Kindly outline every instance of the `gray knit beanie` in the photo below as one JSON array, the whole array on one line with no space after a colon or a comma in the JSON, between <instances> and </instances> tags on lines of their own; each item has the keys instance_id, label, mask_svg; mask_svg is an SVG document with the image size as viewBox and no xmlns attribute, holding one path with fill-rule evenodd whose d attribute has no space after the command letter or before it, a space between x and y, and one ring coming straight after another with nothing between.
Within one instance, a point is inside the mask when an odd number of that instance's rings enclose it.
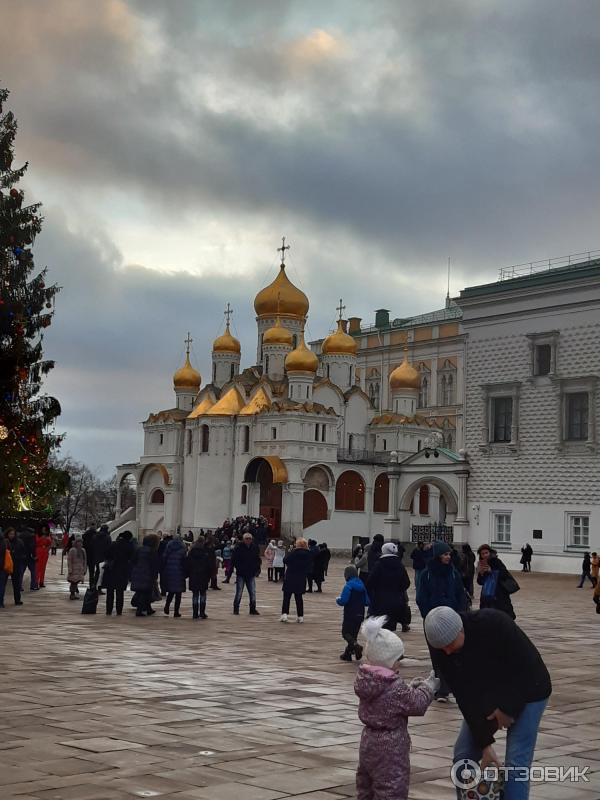
<instances>
[{"instance_id":1,"label":"gray knit beanie","mask_svg":"<svg viewBox=\"0 0 600 800\"><path fill-rule=\"evenodd\" d=\"M426 616L424 625L426 638L431 647L435 649L440 649L448 645L455 640L463 629L463 623L459 614L451 608L446 606L441 606L431 610Z\"/></svg>"},{"instance_id":2,"label":"gray knit beanie","mask_svg":"<svg viewBox=\"0 0 600 800\"><path fill-rule=\"evenodd\" d=\"M353 578L358 577L358 570L354 565L350 565L345 568L344 573L344 579L347 581Z\"/></svg>"}]
</instances>

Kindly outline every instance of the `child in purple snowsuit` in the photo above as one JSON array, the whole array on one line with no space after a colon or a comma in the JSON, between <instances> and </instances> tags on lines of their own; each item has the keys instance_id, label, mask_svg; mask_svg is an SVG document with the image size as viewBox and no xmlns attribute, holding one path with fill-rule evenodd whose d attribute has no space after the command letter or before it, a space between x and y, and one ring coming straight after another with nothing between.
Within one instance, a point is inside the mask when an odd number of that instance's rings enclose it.
<instances>
[{"instance_id":1,"label":"child in purple snowsuit","mask_svg":"<svg viewBox=\"0 0 600 800\"><path fill-rule=\"evenodd\" d=\"M416 678L408 685L398 674L399 663L404 655L403 642L396 634L383 628L387 617L370 617L362 626L362 633L366 640L365 654L367 662L359 668L355 682L355 692L359 698L359 717L364 726L361 737L356 783L357 789L357 800L407 800L410 780L410 739L407 728L409 715L423 716L433 700L439 681L432 672L427 679Z\"/></svg>"}]
</instances>

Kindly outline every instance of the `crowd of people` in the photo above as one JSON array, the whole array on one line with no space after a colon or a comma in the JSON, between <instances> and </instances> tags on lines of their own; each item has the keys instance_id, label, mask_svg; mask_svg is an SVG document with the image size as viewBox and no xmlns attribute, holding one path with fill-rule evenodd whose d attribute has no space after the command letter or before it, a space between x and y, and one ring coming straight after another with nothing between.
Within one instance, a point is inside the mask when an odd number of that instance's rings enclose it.
<instances>
[{"instance_id":1,"label":"crowd of people","mask_svg":"<svg viewBox=\"0 0 600 800\"><path fill-rule=\"evenodd\" d=\"M377 533L368 545L356 549L344 571L344 583L335 601L343 609L341 634L345 645L340 660L361 662L354 684L363 728L357 774L358 799L407 798L410 775L408 717L423 714L434 700L445 704L453 694L464 718L454 749L455 764L471 760L486 765L501 765L493 746L496 732L508 729L505 763L528 767L533 759L536 736L551 690L550 678L538 650L516 624L512 597L520 587L491 545L481 545L475 554L467 543L458 551L446 542L418 543L410 553L416 597L433 668L428 676L405 682L400 675L406 647L395 631L409 632L413 618L407 593L412 581L403 562L404 548ZM154 603L161 602L164 615L182 618L182 594L192 592L192 619L206 620L208 590L220 591L219 572L224 583L236 580L231 612L238 616L246 592L249 615L258 616L256 580L265 564L267 582L282 584L281 623L288 623L293 599L298 623L304 622L304 594L323 591L331 556L328 545L300 537L290 545L270 537L266 520L244 517L226 522L214 531L176 535L146 534L139 545L130 531L123 531L113 540L106 525L63 540L70 600L80 597L79 586L88 583L83 606L90 594L95 612L99 596L105 596L106 615L123 615L126 589L130 587L137 618L155 614ZM44 587L46 564L54 541L46 526L35 533L7 528L0 541L0 601L11 578L16 605L21 605L22 582L27 568L30 572L32 591ZM600 614L599 560L596 552L584 556L580 586L589 579ZM529 783L509 776L504 787L505 800L526 799ZM532 548L522 549L523 572L530 572ZM476 585L480 586L479 610L473 612Z\"/></svg>"}]
</instances>

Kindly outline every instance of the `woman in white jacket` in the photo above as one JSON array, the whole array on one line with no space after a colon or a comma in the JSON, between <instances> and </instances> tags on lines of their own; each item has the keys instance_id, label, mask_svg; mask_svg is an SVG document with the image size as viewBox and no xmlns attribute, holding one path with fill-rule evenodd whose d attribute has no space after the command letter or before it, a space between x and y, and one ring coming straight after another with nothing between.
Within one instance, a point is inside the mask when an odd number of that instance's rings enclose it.
<instances>
[{"instance_id":1,"label":"woman in white jacket","mask_svg":"<svg viewBox=\"0 0 600 800\"><path fill-rule=\"evenodd\" d=\"M279 579L283 580L284 574L284 564L285 550L283 541L279 540L275 549L275 553L273 562L274 574L274 581L278 582Z\"/></svg>"}]
</instances>

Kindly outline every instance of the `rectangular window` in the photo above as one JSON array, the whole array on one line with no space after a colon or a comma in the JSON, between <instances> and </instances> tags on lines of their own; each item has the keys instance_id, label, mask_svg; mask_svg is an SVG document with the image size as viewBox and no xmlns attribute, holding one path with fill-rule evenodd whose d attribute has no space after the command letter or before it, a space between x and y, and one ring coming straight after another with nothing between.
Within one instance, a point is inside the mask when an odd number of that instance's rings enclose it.
<instances>
[{"instance_id":1,"label":"rectangular window","mask_svg":"<svg viewBox=\"0 0 600 800\"><path fill-rule=\"evenodd\" d=\"M382 441L383 450L386 451L387 449L387 441L388 440L384 439Z\"/></svg>"},{"instance_id":2,"label":"rectangular window","mask_svg":"<svg viewBox=\"0 0 600 800\"><path fill-rule=\"evenodd\" d=\"M187 452L189 456L192 452L192 443L193 445L192 438L192 431L188 429L187 434Z\"/></svg>"},{"instance_id":3,"label":"rectangular window","mask_svg":"<svg viewBox=\"0 0 600 800\"><path fill-rule=\"evenodd\" d=\"M535 361L534 366L535 370L534 374L541 376L550 374L551 370L552 352L552 344L541 344L535 346Z\"/></svg>"},{"instance_id":4,"label":"rectangular window","mask_svg":"<svg viewBox=\"0 0 600 800\"><path fill-rule=\"evenodd\" d=\"M326 428L325 424L322 424L321 429L321 441L324 442L326 441Z\"/></svg>"},{"instance_id":5,"label":"rectangular window","mask_svg":"<svg viewBox=\"0 0 600 800\"><path fill-rule=\"evenodd\" d=\"M492 442L510 442L511 438L513 402L512 397L497 397L492 399L492 421L493 433Z\"/></svg>"},{"instance_id":6,"label":"rectangular window","mask_svg":"<svg viewBox=\"0 0 600 800\"><path fill-rule=\"evenodd\" d=\"M315 424L315 441L319 441L319 423Z\"/></svg>"},{"instance_id":7,"label":"rectangular window","mask_svg":"<svg viewBox=\"0 0 600 800\"><path fill-rule=\"evenodd\" d=\"M271 430L271 436L272 440L276 440L277 438L277 429L276 427L272 427Z\"/></svg>"},{"instance_id":8,"label":"rectangular window","mask_svg":"<svg viewBox=\"0 0 600 800\"><path fill-rule=\"evenodd\" d=\"M566 394L566 440L583 441L588 440L588 425L589 397L587 393L583 392Z\"/></svg>"},{"instance_id":9,"label":"rectangular window","mask_svg":"<svg viewBox=\"0 0 600 800\"><path fill-rule=\"evenodd\" d=\"M164 435L161 433L159 436L159 445L162 445L164 440Z\"/></svg>"},{"instance_id":10,"label":"rectangular window","mask_svg":"<svg viewBox=\"0 0 600 800\"><path fill-rule=\"evenodd\" d=\"M510 543L511 537L511 514L499 513L494 514L494 541L498 543Z\"/></svg>"},{"instance_id":11,"label":"rectangular window","mask_svg":"<svg viewBox=\"0 0 600 800\"><path fill-rule=\"evenodd\" d=\"M570 515L569 520L569 545L573 547L580 547L585 548L589 547L589 516L585 515Z\"/></svg>"}]
</instances>

